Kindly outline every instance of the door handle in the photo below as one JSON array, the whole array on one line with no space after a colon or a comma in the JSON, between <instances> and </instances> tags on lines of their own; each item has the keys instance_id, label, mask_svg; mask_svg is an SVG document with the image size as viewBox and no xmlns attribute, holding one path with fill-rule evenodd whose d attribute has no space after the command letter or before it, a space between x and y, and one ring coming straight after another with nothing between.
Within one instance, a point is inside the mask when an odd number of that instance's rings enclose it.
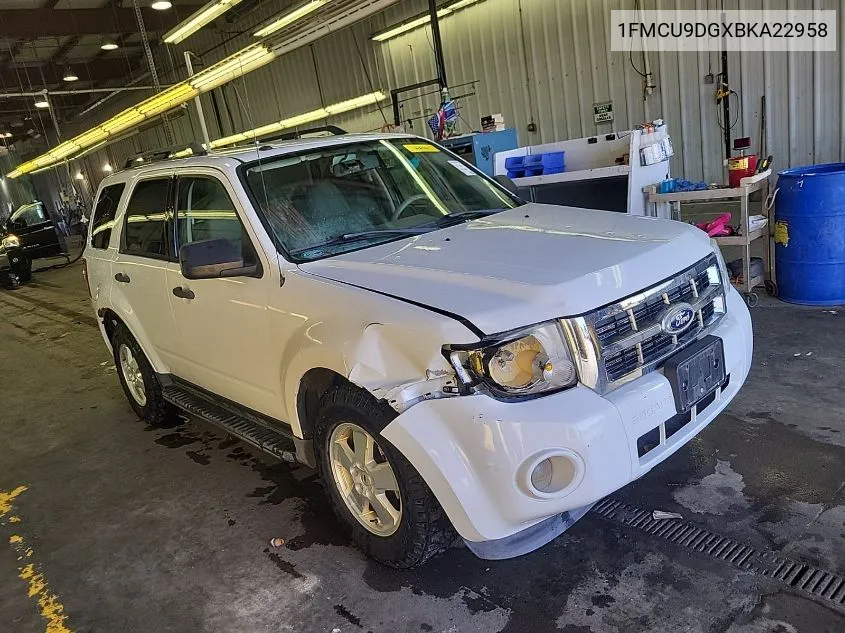
<instances>
[{"instance_id":1,"label":"door handle","mask_svg":"<svg viewBox=\"0 0 845 633\"><path fill-rule=\"evenodd\" d=\"M114 277L114 278L117 282L124 283L130 283L130 277L124 273L122 272L118 272Z\"/></svg>"},{"instance_id":2,"label":"door handle","mask_svg":"<svg viewBox=\"0 0 845 633\"><path fill-rule=\"evenodd\" d=\"M185 299L195 299L195 293L189 289L184 288L180 286L173 288L172 292L174 296Z\"/></svg>"}]
</instances>

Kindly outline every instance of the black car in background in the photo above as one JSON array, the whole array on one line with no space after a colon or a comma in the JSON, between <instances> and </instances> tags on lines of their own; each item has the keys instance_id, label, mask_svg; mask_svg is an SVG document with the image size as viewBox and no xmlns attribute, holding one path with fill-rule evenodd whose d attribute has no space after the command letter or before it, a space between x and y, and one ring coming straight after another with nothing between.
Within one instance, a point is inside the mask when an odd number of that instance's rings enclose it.
<instances>
[{"instance_id":1,"label":"black car in background","mask_svg":"<svg viewBox=\"0 0 845 633\"><path fill-rule=\"evenodd\" d=\"M54 223L42 202L33 202L21 206L11 214L0 230L0 283L13 288L30 280L32 272L32 260L63 254L63 247Z\"/></svg>"},{"instance_id":2,"label":"black car in background","mask_svg":"<svg viewBox=\"0 0 845 633\"><path fill-rule=\"evenodd\" d=\"M46 210L42 202L33 202L21 206L11 214L4 227L3 238L10 236L17 237L22 250L29 258L34 259L49 257L61 254L63 250L56 227L50 215Z\"/></svg>"}]
</instances>

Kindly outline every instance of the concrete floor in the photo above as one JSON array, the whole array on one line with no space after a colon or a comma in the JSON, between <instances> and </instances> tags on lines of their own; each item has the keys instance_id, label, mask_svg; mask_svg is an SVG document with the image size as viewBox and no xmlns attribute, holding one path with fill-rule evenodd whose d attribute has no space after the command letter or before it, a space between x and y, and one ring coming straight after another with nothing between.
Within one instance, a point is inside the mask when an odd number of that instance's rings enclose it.
<instances>
[{"instance_id":1,"label":"concrete floor","mask_svg":"<svg viewBox=\"0 0 845 633\"><path fill-rule=\"evenodd\" d=\"M485 562L458 548L417 571L399 573L365 560L340 531L311 472L275 463L203 423L191 422L169 429L152 429L134 419L95 326L78 266L37 274L34 284L0 296L0 631L11 633L145 631L307 632L562 631L577 633L612 631L842 632L845 628L845 611L778 582L692 551L591 513L559 539L534 554L506 562ZM660 468L615 495L641 508L677 511L690 521L731 538L845 575L845 350L845 313L794 308L770 301L752 311L758 339L750 381L726 414ZM286 538L286 548L269 548L271 537Z\"/></svg>"}]
</instances>

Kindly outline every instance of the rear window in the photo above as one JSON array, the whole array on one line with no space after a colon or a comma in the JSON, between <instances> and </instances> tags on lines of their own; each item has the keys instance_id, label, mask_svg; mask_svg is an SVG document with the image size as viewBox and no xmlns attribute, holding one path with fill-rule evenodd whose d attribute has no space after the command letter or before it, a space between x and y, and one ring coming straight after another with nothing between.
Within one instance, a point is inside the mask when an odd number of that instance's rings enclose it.
<instances>
[{"instance_id":1,"label":"rear window","mask_svg":"<svg viewBox=\"0 0 845 633\"><path fill-rule=\"evenodd\" d=\"M125 228L123 234L123 245L122 252L133 255L164 259L171 258L172 228L171 215L168 211L168 198L171 181L167 178L146 180L137 184L127 204Z\"/></svg>"},{"instance_id":2,"label":"rear window","mask_svg":"<svg viewBox=\"0 0 845 633\"><path fill-rule=\"evenodd\" d=\"M117 208L125 187L125 182L106 187L102 190L95 206L92 221L91 245L93 248L104 249L108 248Z\"/></svg>"}]
</instances>

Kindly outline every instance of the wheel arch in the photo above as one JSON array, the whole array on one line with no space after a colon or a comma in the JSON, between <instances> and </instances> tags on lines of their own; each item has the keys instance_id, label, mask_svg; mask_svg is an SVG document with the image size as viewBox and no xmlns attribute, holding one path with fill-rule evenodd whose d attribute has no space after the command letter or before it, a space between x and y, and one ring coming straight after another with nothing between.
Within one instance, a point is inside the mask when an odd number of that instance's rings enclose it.
<instances>
[{"instance_id":1,"label":"wheel arch","mask_svg":"<svg viewBox=\"0 0 845 633\"><path fill-rule=\"evenodd\" d=\"M143 329L135 319L128 320L121 317L117 312L110 308L101 308L97 313L102 323L102 330L104 335L110 348L114 333L118 326L121 325L125 327L137 342L155 372L159 374L167 374L169 370L154 351Z\"/></svg>"},{"instance_id":2,"label":"wheel arch","mask_svg":"<svg viewBox=\"0 0 845 633\"><path fill-rule=\"evenodd\" d=\"M351 384L349 380L336 371L323 367L315 367L310 369L300 378L296 396L296 403L295 412L302 439L309 439L313 438L313 433L319 411L319 402L322 396L334 386L341 384Z\"/></svg>"}]
</instances>

